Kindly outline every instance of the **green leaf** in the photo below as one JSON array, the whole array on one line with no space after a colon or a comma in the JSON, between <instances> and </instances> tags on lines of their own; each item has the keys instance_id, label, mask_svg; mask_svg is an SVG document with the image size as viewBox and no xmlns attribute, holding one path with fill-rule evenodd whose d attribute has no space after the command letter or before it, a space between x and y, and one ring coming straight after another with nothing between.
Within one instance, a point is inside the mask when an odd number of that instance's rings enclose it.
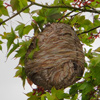
<instances>
[{"instance_id":1,"label":"green leaf","mask_svg":"<svg viewBox=\"0 0 100 100\"><path fill-rule=\"evenodd\" d=\"M0 16L2 16L2 11L0 9Z\"/></svg>"},{"instance_id":2,"label":"green leaf","mask_svg":"<svg viewBox=\"0 0 100 100\"><path fill-rule=\"evenodd\" d=\"M71 98L70 97L70 95L66 93L64 93L64 89L57 90L53 87L51 90L51 93L53 97L58 99L58 100L66 98L67 99Z\"/></svg>"},{"instance_id":3,"label":"green leaf","mask_svg":"<svg viewBox=\"0 0 100 100\"><path fill-rule=\"evenodd\" d=\"M8 12L6 8L3 6L1 6L0 9L0 17L3 13L3 15L8 16Z\"/></svg>"},{"instance_id":4,"label":"green leaf","mask_svg":"<svg viewBox=\"0 0 100 100\"><path fill-rule=\"evenodd\" d=\"M86 19L84 20L83 20L82 24L85 30L88 30L94 27L92 22L90 20Z\"/></svg>"},{"instance_id":5,"label":"green leaf","mask_svg":"<svg viewBox=\"0 0 100 100\"><path fill-rule=\"evenodd\" d=\"M22 38L25 25L26 24L22 24L18 25L15 29L15 31L18 31L19 36Z\"/></svg>"},{"instance_id":6,"label":"green leaf","mask_svg":"<svg viewBox=\"0 0 100 100\"><path fill-rule=\"evenodd\" d=\"M15 10L19 11L23 8L27 6L28 4L27 5L27 0L11 0L10 3L13 10L14 12ZM28 8L24 11L22 12L28 13L29 12L29 8Z\"/></svg>"},{"instance_id":7,"label":"green leaf","mask_svg":"<svg viewBox=\"0 0 100 100\"><path fill-rule=\"evenodd\" d=\"M78 99L78 94L74 94L76 95L72 96L71 100L78 100L77 97Z\"/></svg>"},{"instance_id":8,"label":"green leaf","mask_svg":"<svg viewBox=\"0 0 100 100\"><path fill-rule=\"evenodd\" d=\"M94 8L99 8L100 6L100 2L99 4L100 1L98 0L93 0L95 1L91 2L90 6L92 6ZM97 4L97 2L98 2L98 3Z\"/></svg>"},{"instance_id":9,"label":"green leaf","mask_svg":"<svg viewBox=\"0 0 100 100\"><path fill-rule=\"evenodd\" d=\"M32 59L35 52L39 51L39 46L36 47L36 48L32 50L28 56L31 60Z\"/></svg>"},{"instance_id":10,"label":"green leaf","mask_svg":"<svg viewBox=\"0 0 100 100\"><path fill-rule=\"evenodd\" d=\"M60 0L64 2L64 4L69 5L70 5L71 2L72 4L73 0Z\"/></svg>"},{"instance_id":11,"label":"green leaf","mask_svg":"<svg viewBox=\"0 0 100 100\"><path fill-rule=\"evenodd\" d=\"M31 97L26 100L41 100L40 97L36 96L37 95L32 95Z\"/></svg>"},{"instance_id":12,"label":"green leaf","mask_svg":"<svg viewBox=\"0 0 100 100\"><path fill-rule=\"evenodd\" d=\"M19 1L20 9L24 8L24 7L28 6L27 1L28 0L17 0ZM30 12L29 11L29 8L28 7L27 9L23 11L26 13Z\"/></svg>"},{"instance_id":13,"label":"green leaf","mask_svg":"<svg viewBox=\"0 0 100 100\"><path fill-rule=\"evenodd\" d=\"M35 52L39 51L38 40L37 38L36 43L36 48L33 49L28 56L31 60L32 59Z\"/></svg>"},{"instance_id":14,"label":"green leaf","mask_svg":"<svg viewBox=\"0 0 100 100\"><path fill-rule=\"evenodd\" d=\"M19 70L16 72L14 77L20 77L22 79L23 83L23 88L25 85L25 81L26 77L25 68L20 66L18 66L15 68Z\"/></svg>"},{"instance_id":15,"label":"green leaf","mask_svg":"<svg viewBox=\"0 0 100 100\"><path fill-rule=\"evenodd\" d=\"M39 33L39 29L37 25L37 22L42 32L43 26L45 23L46 25L45 20L45 18L41 16L36 17L36 16L31 17L33 18L36 23L31 22L33 23L30 24L34 27L34 32L35 34Z\"/></svg>"},{"instance_id":16,"label":"green leaf","mask_svg":"<svg viewBox=\"0 0 100 100\"><path fill-rule=\"evenodd\" d=\"M28 39L30 40L20 42L19 44L27 50L31 42L31 39Z\"/></svg>"},{"instance_id":17,"label":"green leaf","mask_svg":"<svg viewBox=\"0 0 100 100\"><path fill-rule=\"evenodd\" d=\"M52 4L57 5L59 2L59 0L54 0L54 3Z\"/></svg>"},{"instance_id":18,"label":"green leaf","mask_svg":"<svg viewBox=\"0 0 100 100\"><path fill-rule=\"evenodd\" d=\"M23 88L25 86L25 82L26 76L25 69L26 68L22 67L22 71L21 78L23 81Z\"/></svg>"},{"instance_id":19,"label":"green leaf","mask_svg":"<svg viewBox=\"0 0 100 100\"><path fill-rule=\"evenodd\" d=\"M98 47L98 48L93 51L100 52L100 47Z\"/></svg>"},{"instance_id":20,"label":"green leaf","mask_svg":"<svg viewBox=\"0 0 100 100\"><path fill-rule=\"evenodd\" d=\"M51 94L47 92L45 93L47 94L43 94L41 97L41 100L46 100L46 98L49 100L57 100L57 99L56 95L57 91L54 87L51 89Z\"/></svg>"},{"instance_id":21,"label":"green leaf","mask_svg":"<svg viewBox=\"0 0 100 100\"><path fill-rule=\"evenodd\" d=\"M20 46L20 49L16 51L18 53L14 56L17 57L21 57L25 55L26 53L26 48L22 46L21 48Z\"/></svg>"},{"instance_id":22,"label":"green leaf","mask_svg":"<svg viewBox=\"0 0 100 100\"><path fill-rule=\"evenodd\" d=\"M2 14L6 16L9 16L7 9L5 7L1 7L3 8L0 8L1 11L2 9Z\"/></svg>"},{"instance_id":23,"label":"green leaf","mask_svg":"<svg viewBox=\"0 0 100 100\"><path fill-rule=\"evenodd\" d=\"M100 64L100 54L96 55L96 57L93 57L90 61L91 65L90 63L90 66L96 66L99 62Z\"/></svg>"},{"instance_id":24,"label":"green leaf","mask_svg":"<svg viewBox=\"0 0 100 100\"><path fill-rule=\"evenodd\" d=\"M22 67L17 66L17 67L15 68L19 70L16 72L14 77L22 76L21 75L22 71Z\"/></svg>"},{"instance_id":25,"label":"green leaf","mask_svg":"<svg viewBox=\"0 0 100 100\"><path fill-rule=\"evenodd\" d=\"M29 1L35 2L35 0L31 0Z\"/></svg>"},{"instance_id":26,"label":"green leaf","mask_svg":"<svg viewBox=\"0 0 100 100\"><path fill-rule=\"evenodd\" d=\"M91 100L89 96L90 95L82 94L82 100Z\"/></svg>"},{"instance_id":27,"label":"green leaf","mask_svg":"<svg viewBox=\"0 0 100 100\"><path fill-rule=\"evenodd\" d=\"M0 22L2 22L4 20L0 18Z\"/></svg>"},{"instance_id":28,"label":"green leaf","mask_svg":"<svg viewBox=\"0 0 100 100\"><path fill-rule=\"evenodd\" d=\"M54 95L50 95L50 93L46 92L46 94L44 94L41 96L41 100L45 100L46 96L48 100L56 100L56 96Z\"/></svg>"},{"instance_id":29,"label":"green leaf","mask_svg":"<svg viewBox=\"0 0 100 100\"><path fill-rule=\"evenodd\" d=\"M65 99L70 99L70 95L66 93L65 94L63 90L57 90L56 96L58 99L62 99L67 98Z\"/></svg>"},{"instance_id":30,"label":"green leaf","mask_svg":"<svg viewBox=\"0 0 100 100\"><path fill-rule=\"evenodd\" d=\"M0 44L0 50L2 50L2 46Z\"/></svg>"},{"instance_id":31,"label":"green leaf","mask_svg":"<svg viewBox=\"0 0 100 100\"><path fill-rule=\"evenodd\" d=\"M78 93L78 88L77 84L76 84L72 85L72 86L69 92L70 95L76 95L74 94Z\"/></svg>"},{"instance_id":32,"label":"green leaf","mask_svg":"<svg viewBox=\"0 0 100 100\"><path fill-rule=\"evenodd\" d=\"M80 22L78 23L82 23L85 19L85 16L80 16L78 20Z\"/></svg>"},{"instance_id":33,"label":"green leaf","mask_svg":"<svg viewBox=\"0 0 100 100\"><path fill-rule=\"evenodd\" d=\"M7 56L8 58L10 54L19 47L19 43L15 44L14 43L12 49L8 52Z\"/></svg>"},{"instance_id":34,"label":"green leaf","mask_svg":"<svg viewBox=\"0 0 100 100\"><path fill-rule=\"evenodd\" d=\"M94 26L98 26L98 23L100 23L100 20L99 19L95 19L97 20L94 20Z\"/></svg>"},{"instance_id":35,"label":"green leaf","mask_svg":"<svg viewBox=\"0 0 100 100\"><path fill-rule=\"evenodd\" d=\"M25 55L24 55L20 57L19 64L23 66L24 66L25 62Z\"/></svg>"},{"instance_id":36,"label":"green leaf","mask_svg":"<svg viewBox=\"0 0 100 100\"><path fill-rule=\"evenodd\" d=\"M46 100L47 96L46 98L46 94L44 94L41 96L41 100Z\"/></svg>"},{"instance_id":37,"label":"green leaf","mask_svg":"<svg viewBox=\"0 0 100 100\"><path fill-rule=\"evenodd\" d=\"M4 32L5 33L1 34L0 35L2 38L3 39L7 39L7 36L12 33L8 33Z\"/></svg>"},{"instance_id":38,"label":"green leaf","mask_svg":"<svg viewBox=\"0 0 100 100\"><path fill-rule=\"evenodd\" d=\"M54 22L58 19L62 17L62 15L60 9L56 8L55 9L53 8L49 9L45 8L43 8L39 11L39 15L43 17L44 17L45 20L47 20L47 22Z\"/></svg>"},{"instance_id":39,"label":"green leaf","mask_svg":"<svg viewBox=\"0 0 100 100\"><path fill-rule=\"evenodd\" d=\"M93 58L92 49L89 49L87 53L85 53L85 56L89 58L90 59L92 59Z\"/></svg>"},{"instance_id":40,"label":"green leaf","mask_svg":"<svg viewBox=\"0 0 100 100\"><path fill-rule=\"evenodd\" d=\"M28 4L27 5L27 0L11 0L10 3L14 12L16 9L18 11L27 6ZM28 8L23 12L28 13L29 12L29 8Z\"/></svg>"},{"instance_id":41,"label":"green leaf","mask_svg":"<svg viewBox=\"0 0 100 100\"><path fill-rule=\"evenodd\" d=\"M7 45L7 49L8 51L11 45L12 44L13 44L15 37L16 39L15 31L14 33L13 28L11 28L11 33L7 34L6 39L8 40Z\"/></svg>"},{"instance_id":42,"label":"green leaf","mask_svg":"<svg viewBox=\"0 0 100 100\"><path fill-rule=\"evenodd\" d=\"M91 47L93 46L91 44L95 41L94 37L93 39L88 39L90 36L87 34L82 34L84 35L80 35L79 37L82 42Z\"/></svg>"},{"instance_id":43,"label":"green leaf","mask_svg":"<svg viewBox=\"0 0 100 100\"><path fill-rule=\"evenodd\" d=\"M59 9L57 8L53 9L48 9L46 15L48 21L53 22L53 21L58 19L62 17L62 14L61 14Z\"/></svg>"},{"instance_id":44,"label":"green leaf","mask_svg":"<svg viewBox=\"0 0 100 100\"><path fill-rule=\"evenodd\" d=\"M30 93L25 94L26 96L31 97L33 94L33 92L28 92Z\"/></svg>"},{"instance_id":45,"label":"green leaf","mask_svg":"<svg viewBox=\"0 0 100 100\"><path fill-rule=\"evenodd\" d=\"M94 15L94 18L95 20L99 18L99 15Z\"/></svg>"},{"instance_id":46,"label":"green leaf","mask_svg":"<svg viewBox=\"0 0 100 100\"><path fill-rule=\"evenodd\" d=\"M97 83L97 85L100 85L100 62L96 64L95 66L91 66L91 75L92 75L92 77L93 77L94 81ZM99 57L98 59L100 59ZM100 56L99 56L100 57Z\"/></svg>"},{"instance_id":47,"label":"green leaf","mask_svg":"<svg viewBox=\"0 0 100 100\"><path fill-rule=\"evenodd\" d=\"M86 25L92 24L90 20L86 19L86 21L85 19L83 24Z\"/></svg>"},{"instance_id":48,"label":"green leaf","mask_svg":"<svg viewBox=\"0 0 100 100\"><path fill-rule=\"evenodd\" d=\"M3 5L3 1L1 0L0 1L0 7L4 6Z\"/></svg>"},{"instance_id":49,"label":"green leaf","mask_svg":"<svg viewBox=\"0 0 100 100\"><path fill-rule=\"evenodd\" d=\"M20 57L20 64L23 64L25 57L25 55L30 44L31 40L27 41L23 41L19 43L20 47L16 52L17 52L15 56L16 58L19 57Z\"/></svg>"},{"instance_id":50,"label":"green leaf","mask_svg":"<svg viewBox=\"0 0 100 100\"><path fill-rule=\"evenodd\" d=\"M28 34L30 31L31 30L34 28L30 25L26 25L28 26L25 26L23 31L23 35Z\"/></svg>"},{"instance_id":51,"label":"green leaf","mask_svg":"<svg viewBox=\"0 0 100 100\"><path fill-rule=\"evenodd\" d=\"M3 43L0 39L0 44L2 44Z\"/></svg>"},{"instance_id":52,"label":"green leaf","mask_svg":"<svg viewBox=\"0 0 100 100\"><path fill-rule=\"evenodd\" d=\"M84 94L86 94L93 90L93 84L90 82L86 82L82 83L82 85L80 85L79 89L83 91L81 92Z\"/></svg>"},{"instance_id":53,"label":"green leaf","mask_svg":"<svg viewBox=\"0 0 100 100\"><path fill-rule=\"evenodd\" d=\"M17 10L18 12L20 10L19 1L17 0L11 0L10 3L13 10L13 11Z\"/></svg>"}]
</instances>

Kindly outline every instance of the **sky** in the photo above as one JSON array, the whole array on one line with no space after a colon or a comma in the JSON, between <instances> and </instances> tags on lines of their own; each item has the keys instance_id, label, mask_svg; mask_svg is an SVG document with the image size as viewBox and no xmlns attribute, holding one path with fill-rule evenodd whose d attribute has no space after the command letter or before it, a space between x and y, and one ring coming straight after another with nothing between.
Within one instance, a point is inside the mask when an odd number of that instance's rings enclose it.
<instances>
[{"instance_id":1,"label":"sky","mask_svg":"<svg viewBox=\"0 0 100 100\"><path fill-rule=\"evenodd\" d=\"M6 57L7 53L6 45L6 41L4 41L3 47L3 51L0 51L0 69L1 67L0 72L0 100L27 100L27 96L24 94L32 91L32 89L28 84L26 81L25 90L22 86L22 82L20 78L16 78L14 77L16 70L14 69L18 64L19 60L18 59L14 59L14 57L13 59L14 53L7 59ZM15 26L19 24L15 22L17 21L16 20L22 21L26 23L29 21L30 17L28 14L21 14L21 16L26 16L22 18L24 19L22 19L19 15L14 18L6 23L9 25L5 28L7 29L5 31L4 28L0 26L0 31L4 32L3 31L9 32L11 28L12 24L14 28L15 27L17 27ZM93 49L96 49L99 45L100 47L100 40L98 37L93 45ZM49 2L50 3L54 1L52 0L36 0L36 2L45 4L45 2ZM30 8L32 9L37 9L40 7L34 6L32 7ZM90 18L90 15L87 14L87 18ZM84 47L88 49L88 47L86 46ZM9 0L5 0L8 2L9 2ZM5 19L6 19L6 17L2 17ZM11 14L12 16L12 12L11 10ZM11 9L9 8L8 8L9 10Z\"/></svg>"}]
</instances>

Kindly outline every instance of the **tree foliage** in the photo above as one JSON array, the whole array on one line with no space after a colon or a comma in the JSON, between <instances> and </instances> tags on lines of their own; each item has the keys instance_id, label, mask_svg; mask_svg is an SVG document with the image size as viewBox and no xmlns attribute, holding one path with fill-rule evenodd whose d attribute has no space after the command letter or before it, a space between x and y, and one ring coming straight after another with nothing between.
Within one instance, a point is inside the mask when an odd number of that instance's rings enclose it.
<instances>
[{"instance_id":1,"label":"tree foliage","mask_svg":"<svg viewBox=\"0 0 100 100\"><path fill-rule=\"evenodd\" d=\"M11 0L10 3L6 3L6 1L0 0L0 25L4 27L6 30L7 24L6 22L10 20L16 16L22 14L20 13L24 13L31 16L31 23L27 24L20 22L17 23L19 24L15 29L12 25L11 27L11 31L10 32L6 32L0 33L1 40L0 41L0 50L2 50L2 44L4 39L7 40L7 52L8 50L7 57L9 57L13 52L17 53L13 56L16 58L20 58L18 66L16 67L17 71L15 74L15 77L19 77L21 78L23 82L23 86L25 85L25 81L27 78L25 74L24 65L24 61L26 52L31 42L32 36L37 34L42 31L45 25L55 22L60 22L64 23L69 24L74 28L82 44L87 46L92 47L92 43L94 43L95 39L100 37L100 33L99 29L100 25L100 11L98 10L100 6L100 0L52 0L54 1L51 5L45 4L45 5L37 3L36 2L35 0ZM47 97L48 99L49 100L61 100L65 98L71 100L80 100L78 99L85 100L99 100L100 98L100 47L99 47L95 50L89 49L88 51L84 47L84 53L88 61L86 61L85 66L86 70L87 70L84 74L82 81L76 83L71 86L70 87L69 93L64 93L64 89L58 90L57 91L54 87L51 89L51 93L47 91L44 92L40 90L36 91L33 88L33 91L29 93L25 94L28 96L28 100L46 100ZM35 9L30 9L30 7L36 5L42 7L41 9L33 10ZM91 20L86 18L87 14L91 14L92 18ZM15 13L11 16L10 17L9 7L11 8L13 13ZM30 31L33 31L33 34L31 36L29 35ZM39 49L37 46L33 52L33 53ZM7 19L4 19L5 15ZM33 54L30 54L30 58L31 56Z\"/></svg>"}]
</instances>

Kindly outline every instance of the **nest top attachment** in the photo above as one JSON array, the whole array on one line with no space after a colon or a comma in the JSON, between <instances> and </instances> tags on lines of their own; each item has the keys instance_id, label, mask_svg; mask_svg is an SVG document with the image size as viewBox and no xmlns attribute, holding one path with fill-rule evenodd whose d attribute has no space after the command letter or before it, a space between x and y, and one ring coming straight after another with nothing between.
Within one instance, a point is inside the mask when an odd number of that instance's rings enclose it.
<instances>
[{"instance_id":1,"label":"nest top attachment","mask_svg":"<svg viewBox=\"0 0 100 100\"><path fill-rule=\"evenodd\" d=\"M27 51L25 58L25 70L28 77L33 83L44 88L45 90L49 90L53 87L55 87L57 89L65 88L73 84L82 77L84 70L84 54L82 48L82 46L78 37L77 36L77 35L71 26L63 23L53 23L46 27L43 31L33 38L32 42ZM32 50L36 48L36 47L38 44L39 50L40 51L35 52L32 59L28 58L28 56L32 51ZM38 43L37 43L37 39L38 39Z\"/></svg>"}]
</instances>

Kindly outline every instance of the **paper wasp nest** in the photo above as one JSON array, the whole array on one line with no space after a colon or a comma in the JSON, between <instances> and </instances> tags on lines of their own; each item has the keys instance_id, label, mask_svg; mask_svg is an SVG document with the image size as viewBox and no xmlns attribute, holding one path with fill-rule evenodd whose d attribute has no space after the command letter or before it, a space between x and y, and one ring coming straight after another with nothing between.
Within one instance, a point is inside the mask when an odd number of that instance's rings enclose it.
<instances>
[{"instance_id":1,"label":"paper wasp nest","mask_svg":"<svg viewBox=\"0 0 100 100\"><path fill-rule=\"evenodd\" d=\"M65 88L73 84L78 80L80 79L83 74L84 70L84 55L82 50L82 46L78 37L74 30L73 31L72 27L66 24L62 23L53 23L45 28L43 31L33 38L32 42L27 51L25 58L25 70L28 77L33 83L44 88L46 90L50 90L53 86L57 89ZM32 50L36 48L37 44L39 47L39 51L38 51L33 54L33 58L31 60L28 56L31 52ZM37 40L38 38L38 42L36 42Z\"/></svg>"}]
</instances>

